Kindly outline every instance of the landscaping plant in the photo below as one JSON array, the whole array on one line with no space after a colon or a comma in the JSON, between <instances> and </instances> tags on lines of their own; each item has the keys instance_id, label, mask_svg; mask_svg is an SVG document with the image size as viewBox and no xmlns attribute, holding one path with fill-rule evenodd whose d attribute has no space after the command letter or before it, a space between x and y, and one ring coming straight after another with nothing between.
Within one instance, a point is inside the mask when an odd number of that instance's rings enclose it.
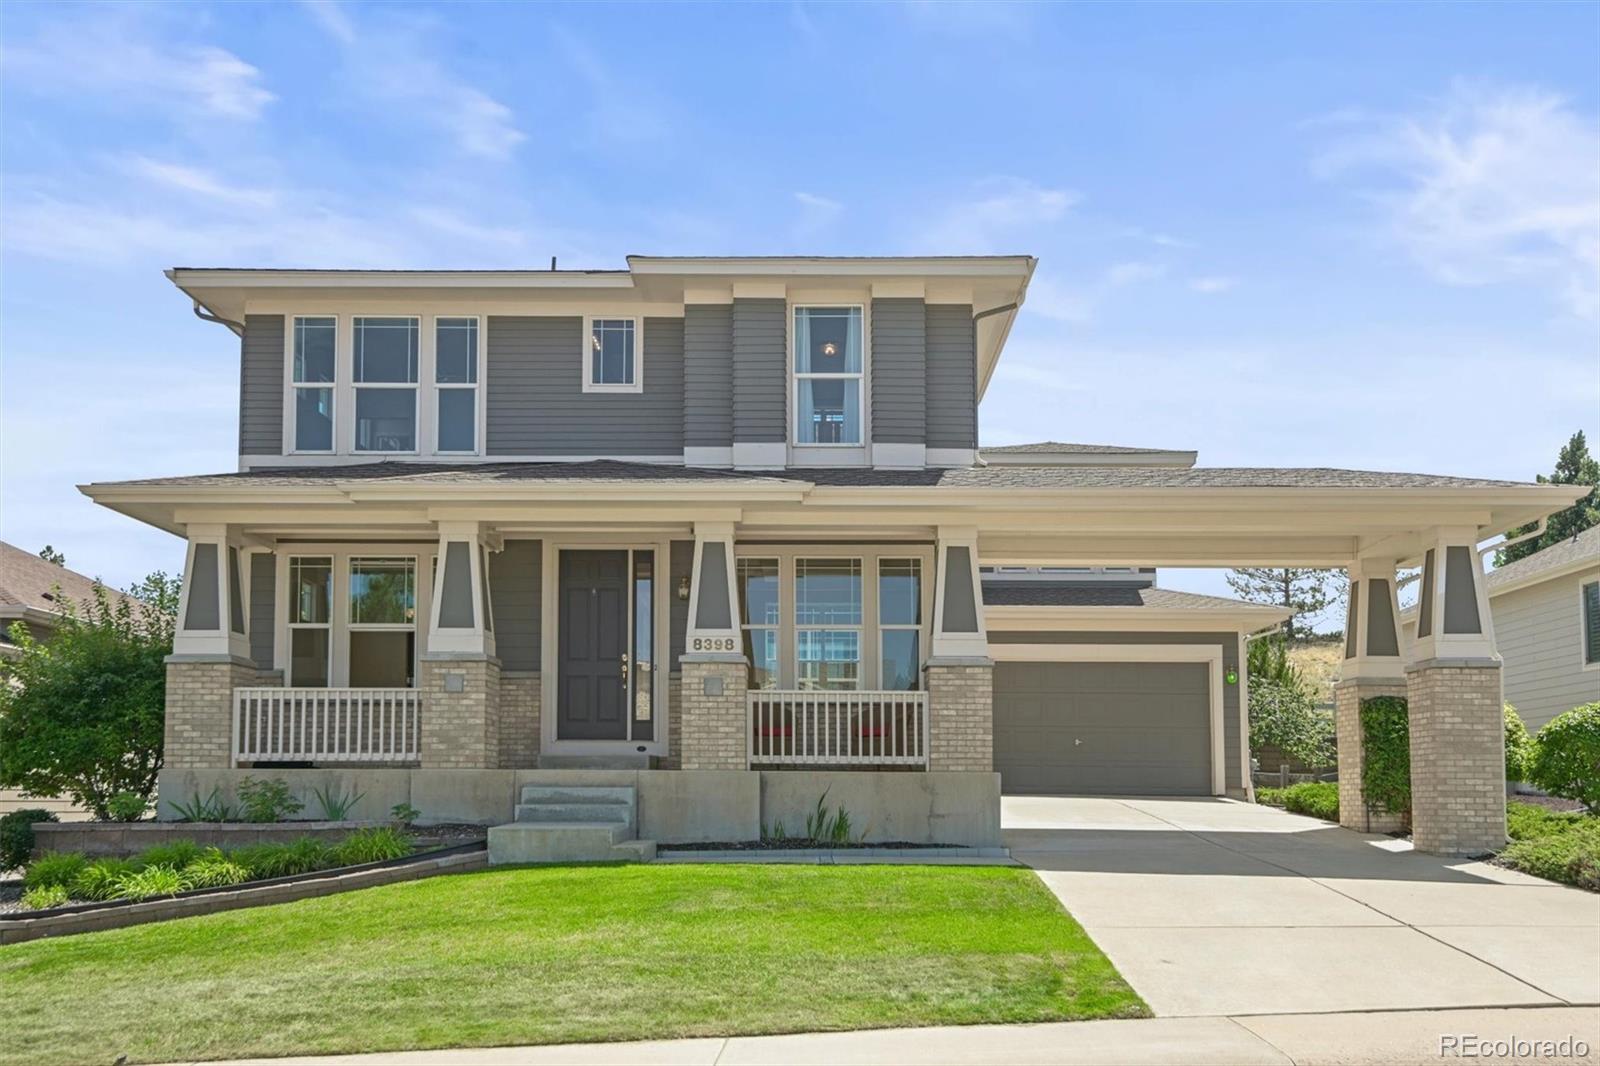
<instances>
[{"instance_id":1,"label":"landscaping plant","mask_svg":"<svg viewBox=\"0 0 1600 1066\"><path fill-rule=\"evenodd\" d=\"M172 806L179 816L177 820L181 822L223 822L232 821L234 816L233 808L223 801L220 787L214 787L204 799L195 794L187 801L173 801Z\"/></svg>"},{"instance_id":2,"label":"landscaping plant","mask_svg":"<svg viewBox=\"0 0 1600 1066\"><path fill-rule=\"evenodd\" d=\"M147 797L132 791L125 790L112 795L106 803L107 812L112 820L120 822L129 822L138 821L148 809L149 801Z\"/></svg>"},{"instance_id":3,"label":"landscaping plant","mask_svg":"<svg viewBox=\"0 0 1600 1066\"><path fill-rule=\"evenodd\" d=\"M125 875L118 881L118 889L114 898L136 900L175 895L188 887L179 871L171 866L159 865L143 868Z\"/></svg>"},{"instance_id":4,"label":"landscaping plant","mask_svg":"<svg viewBox=\"0 0 1600 1066\"><path fill-rule=\"evenodd\" d=\"M390 860L407 856L414 850L410 839L400 832L390 827L380 827L356 831L347 837L333 849L334 865L353 865Z\"/></svg>"},{"instance_id":5,"label":"landscaping plant","mask_svg":"<svg viewBox=\"0 0 1600 1066\"><path fill-rule=\"evenodd\" d=\"M251 876L249 869L227 857L221 850L214 847L209 849L182 869L181 874L185 887L190 889L220 887L238 884L248 881Z\"/></svg>"},{"instance_id":6,"label":"landscaping plant","mask_svg":"<svg viewBox=\"0 0 1600 1066\"><path fill-rule=\"evenodd\" d=\"M345 793L340 789L331 786L313 788L313 794L318 802L324 819L331 821L342 821L347 819L351 810L364 798L364 793Z\"/></svg>"},{"instance_id":7,"label":"landscaping plant","mask_svg":"<svg viewBox=\"0 0 1600 1066\"><path fill-rule=\"evenodd\" d=\"M67 890L87 864L87 858L81 853L68 852L64 853L47 853L32 861L25 870L24 885L28 888L57 886Z\"/></svg>"},{"instance_id":8,"label":"landscaping plant","mask_svg":"<svg viewBox=\"0 0 1600 1066\"><path fill-rule=\"evenodd\" d=\"M1531 782L1548 793L1579 801L1592 813L1600 815L1600 701L1575 707L1554 718L1539 731L1533 763L1530 769Z\"/></svg>"},{"instance_id":9,"label":"landscaping plant","mask_svg":"<svg viewBox=\"0 0 1600 1066\"><path fill-rule=\"evenodd\" d=\"M1408 707L1406 698L1395 696L1378 696L1361 701L1360 715L1363 737L1363 761L1362 784L1368 803L1392 813L1399 814L1409 826L1411 809Z\"/></svg>"},{"instance_id":10,"label":"landscaping plant","mask_svg":"<svg viewBox=\"0 0 1600 1066\"><path fill-rule=\"evenodd\" d=\"M67 890L59 885L49 885L30 888L25 891L20 901L22 907L31 910L41 910L68 905L71 901Z\"/></svg>"},{"instance_id":11,"label":"landscaping plant","mask_svg":"<svg viewBox=\"0 0 1600 1066\"><path fill-rule=\"evenodd\" d=\"M1536 755L1536 744L1514 706L1506 702L1503 709L1504 723L1505 772L1507 782L1527 781Z\"/></svg>"},{"instance_id":12,"label":"landscaping plant","mask_svg":"<svg viewBox=\"0 0 1600 1066\"><path fill-rule=\"evenodd\" d=\"M1587 815L1558 826L1547 823L1548 833L1516 839L1498 855L1498 860L1505 865L1550 880L1572 884L1590 891L1600 892L1600 818Z\"/></svg>"},{"instance_id":13,"label":"landscaping plant","mask_svg":"<svg viewBox=\"0 0 1600 1066\"><path fill-rule=\"evenodd\" d=\"M391 809L390 814L398 829L409 829L421 814L420 810L408 803L404 802L394 805Z\"/></svg>"},{"instance_id":14,"label":"landscaping plant","mask_svg":"<svg viewBox=\"0 0 1600 1066\"><path fill-rule=\"evenodd\" d=\"M253 823L267 823L287 820L289 816L303 810L304 804L293 796L286 782L280 778L261 780L246 776L237 784L235 791L243 821Z\"/></svg>"},{"instance_id":15,"label":"landscaping plant","mask_svg":"<svg viewBox=\"0 0 1600 1066\"><path fill-rule=\"evenodd\" d=\"M179 871L203 855L206 850L193 839L179 839L149 847L138 854L133 861L136 867L169 866Z\"/></svg>"},{"instance_id":16,"label":"landscaping plant","mask_svg":"<svg viewBox=\"0 0 1600 1066\"><path fill-rule=\"evenodd\" d=\"M1332 718L1318 708L1308 686L1296 676L1280 679L1265 678L1258 680L1252 675L1248 691L1249 739L1252 754L1258 755L1266 747L1276 747L1280 752L1306 766L1321 767L1333 765L1335 761L1335 739Z\"/></svg>"},{"instance_id":17,"label":"landscaping plant","mask_svg":"<svg viewBox=\"0 0 1600 1066\"><path fill-rule=\"evenodd\" d=\"M59 821L54 814L42 809L29 808L16 810L0 817L0 872L24 867L28 862L35 845L34 825L43 822L54 822Z\"/></svg>"},{"instance_id":18,"label":"landscaping plant","mask_svg":"<svg viewBox=\"0 0 1600 1066\"><path fill-rule=\"evenodd\" d=\"M1281 803L1286 810L1329 821L1337 822L1339 817L1339 797L1337 782L1312 782L1308 781L1294 784L1279 790Z\"/></svg>"},{"instance_id":19,"label":"landscaping plant","mask_svg":"<svg viewBox=\"0 0 1600 1066\"><path fill-rule=\"evenodd\" d=\"M68 890L72 899L86 901L100 901L112 899L118 894L121 878L139 869L136 864L128 860L113 858L105 858L89 863L75 877Z\"/></svg>"}]
</instances>

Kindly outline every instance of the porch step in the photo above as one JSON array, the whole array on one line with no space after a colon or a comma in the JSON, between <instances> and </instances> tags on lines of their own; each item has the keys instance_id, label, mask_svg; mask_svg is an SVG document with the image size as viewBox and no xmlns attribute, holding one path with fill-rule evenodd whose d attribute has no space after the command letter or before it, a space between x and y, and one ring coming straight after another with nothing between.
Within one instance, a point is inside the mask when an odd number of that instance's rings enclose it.
<instances>
[{"instance_id":1,"label":"porch step","mask_svg":"<svg viewBox=\"0 0 1600 1066\"><path fill-rule=\"evenodd\" d=\"M636 790L630 786L544 785L524 785L521 790L519 802L524 805L541 804L614 804L621 803L633 806Z\"/></svg>"},{"instance_id":2,"label":"porch step","mask_svg":"<svg viewBox=\"0 0 1600 1066\"><path fill-rule=\"evenodd\" d=\"M516 805L514 820L519 823L547 824L558 823L600 823L632 826L634 821L633 805L631 799L624 802L535 802Z\"/></svg>"},{"instance_id":3,"label":"porch step","mask_svg":"<svg viewBox=\"0 0 1600 1066\"><path fill-rule=\"evenodd\" d=\"M655 842L633 839L633 830L627 825L590 822L563 822L529 823L517 822L489 828L488 837L489 864L508 864L578 862L649 862L655 857Z\"/></svg>"},{"instance_id":4,"label":"porch step","mask_svg":"<svg viewBox=\"0 0 1600 1066\"><path fill-rule=\"evenodd\" d=\"M540 753L536 764L539 769L643 770L651 768L651 755L640 753L624 753L600 755L558 755Z\"/></svg>"}]
</instances>

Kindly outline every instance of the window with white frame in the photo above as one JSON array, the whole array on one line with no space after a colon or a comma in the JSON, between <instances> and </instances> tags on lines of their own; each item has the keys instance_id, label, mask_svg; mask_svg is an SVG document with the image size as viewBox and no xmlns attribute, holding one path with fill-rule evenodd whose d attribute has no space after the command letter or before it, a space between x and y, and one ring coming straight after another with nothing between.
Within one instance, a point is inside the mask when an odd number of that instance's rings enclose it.
<instances>
[{"instance_id":1,"label":"window with white frame","mask_svg":"<svg viewBox=\"0 0 1600 1066\"><path fill-rule=\"evenodd\" d=\"M337 319L330 316L304 316L293 319L292 389L291 406L294 415L293 450L297 452L330 452L334 450L334 404L335 400Z\"/></svg>"},{"instance_id":2,"label":"window with white frame","mask_svg":"<svg viewBox=\"0 0 1600 1066\"><path fill-rule=\"evenodd\" d=\"M738 558L736 572L744 650L748 664L748 687L752 689L775 689L780 687L781 610L780 601L780 560L767 558Z\"/></svg>"},{"instance_id":3,"label":"window with white frame","mask_svg":"<svg viewBox=\"0 0 1600 1066\"><path fill-rule=\"evenodd\" d=\"M348 657L349 686L356 688L400 688L413 686L416 649L416 559L412 557L352 557L349 562Z\"/></svg>"},{"instance_id":4,"label":"window with white frame","mask_svg":"<svg viewBox=\"0 0 1600 1066\"><path fill-rule=\"evenodd\" d=\"M883 558L878 561L878 593L877 600L879 636L880 688L887 691L913 691L920 688L922 605L922 562L915 558Z\"/></svg>"},{"instance_id":5,"label":"window with white frame","mask_svg":"<svg viewBox=\"0 0 1600 1066\"><path fill-rule=\"evenodd\" d=\"M583 392L642 392L641 340L642 328L638 318L610 318L594 317L587 319L583 354Z\"/></svg>"},{"instance_id":6,"label":"window with white frame","mask_svg":"<svg viewBox=\"0 0 1600 1066\"><path fill-rule=\"evenodd\" d=\"M436 415L436 450L441 453L472 454L478 450L479 320L471 317L442 317L435 320L435 361L434 376Z\"/></svg>"},{"instance_id":7,"label":"window with white frame","mask_svg":"<svg viewBox=\"0 0 1600 1066\"><path fill-rule=\"evenodd\" d=\"M355 452L417 452L417 424L419 344L420 321L414 317L356 317L353 321L352 376L355 388Z\"/></svg>"},{"instance_id":8,"label":"window with white frame","mask_svg":"<svg viewBox=\"0 0 1600 1066\"><path fill-rule=\"evenodd\" d=\"M289 597L288 610L289 652L288 685L292 687L326 687L330 684L333 575L333 558L326 556L290 556L289 561Z\"/></svg>"},{"instance_id":9,"label":"window with white frame","mask_svg":"<svg viewBox=\"0 0 1600 1066\"><path fill-rule=\"evenodd\" d=\"M862 590L862 561L858 558L802 558L795 561L795 644L796 684L801 690L848 690L861 688Z\"/></svg>"},{"instance_id":10,"label":"window with white frame","mask_svg":"<svg viewBox=\"0 0 1600 1066\"><path fill-rule=\"evenodd\" d=\"M795 443L801 445L861 445L863 441L863 309L859 306L802 306L794 308L793 351L795 402Z\"/></svg>"},{"instance_id":11,"label":"window with white frame","mask_svg":"<svg viewBox=\"0 0 1600 1066\"><path fill-rule=\"evenodd\" d=\"M1600 580L1581 585L1581 601L1583 646L1584 666L1600 666Z\"/></svg>"}]
</instances>

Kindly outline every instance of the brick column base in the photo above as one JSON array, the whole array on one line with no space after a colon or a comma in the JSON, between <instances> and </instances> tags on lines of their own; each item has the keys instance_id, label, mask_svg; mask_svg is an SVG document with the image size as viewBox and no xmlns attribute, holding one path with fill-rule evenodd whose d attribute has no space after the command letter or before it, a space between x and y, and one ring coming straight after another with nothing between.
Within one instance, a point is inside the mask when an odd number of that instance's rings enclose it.
<instances>
[{"instance_id":1,"label":"brick column base","mask_svg":"<svg viewBox=\"0 0 1600 1066\"><path fill-rule=\"evenodd\" d=\"M950 662L930 661L924 669L929 702L929 769L935 771L993 771L993 665L990 660L963 660Z\"/></svg>"},{"instance_id":2,"label":"brick column base","mask_svg":"<svg viewBox=\"0 0 1600 1066\"><path fill-rule=\"evenodd\" d=\"M698 657L687 653L681 657L680 765L683 770L743 770L748 768L749 740L746 734L747 665L742 656L731 658Z\"/></svg>"},{"instance_id":3,"label":"brick column base","mask_svg":"<svg viewBox=\"0 0 1600 1066\"><path fill-rule=\"evenodd\" d=\"M502 672L500 678L498 744L500 769L536 768L541 747L541 704L542 694L541 677L538 672Z\"/></svg>"},{"instance_id":4,"label":"brick column base","mask_svg":"<svg viewBox=\"0 0 1600 1066\"><path fill-rule=\"evenodd\" d=\"M501 682L499 660L483 657L423 656L419 663L419 687L421 694L420 764L423 768L492 769L500 767L499 707Z\"/></svg>"},{"instance_id":5,"label":"brick column base","mask_svg":"<svg viewBox=\"0 0 1600 1066\"><path fill-rule=\"evenodd\" d=\"M1428 659L1407 667L1413 836L1415 849L1433 854L1471 856L1499 850L1507 843L1502 678L1498 659Z\"/></svg>"},{"instance_id":6,"label":"brick column base","mask_svg":"<svg viewBox=\"0 0 1600 1066\"><path fill-rule=\"evenodd\" d=\"M1407 697L1407 686L1404 679L1351 678L1335 684L1335 719L1338 763L1339 821L1343 827L1362 832L1386 833L1403 828L1403 815L1374 807L1367 802L1362 783L1364 763L1364 740L1360 717L1360 705L1363 700L1381 696Z\"/></svg>"},{"instance_id":7,"label":"brick column base","mask_svg":"<svg viewBox=\"0 0 1600 1066\"><path fill-rule=\"evenodd\" d=\"M172 656L166 660L166 675L163 766L169 769L225 769L232 766L233 691L237 687L251 687L258 684L259 670L253 662L228 657L206 658Z\"/></svg>"}]
</instances>

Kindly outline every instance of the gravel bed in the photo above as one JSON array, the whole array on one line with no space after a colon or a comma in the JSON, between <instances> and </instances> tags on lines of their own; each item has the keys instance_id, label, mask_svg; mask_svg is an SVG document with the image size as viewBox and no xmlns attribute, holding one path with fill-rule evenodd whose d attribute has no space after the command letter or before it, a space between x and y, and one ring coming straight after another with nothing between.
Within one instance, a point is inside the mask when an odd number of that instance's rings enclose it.
<instances>
[{"instance_id":1,"label":"gravel bed","mask_svg":"<svg viewBox=\"0 0 1600 1066\"><path fill-rule=\"evenodd\" d=\"M21 909L20 902L23 891L23 883L21 877L7 877L0 880L0 914Z\"/></svg>"},{"instance_id":2,"label":"gravel bed","mask_svg":"<svg viewBox=\"0 0 1600 1066\"><path fill-rule=\"evenodd\" d=\"M658 851L781 851L818 850L837 851L858 849L867 850L943 849L961 850L963 845L931 843L897 842L853 842L845 843L797 838L788 839L732 842L658 844Z\"/></svg>"}]
</instances>

